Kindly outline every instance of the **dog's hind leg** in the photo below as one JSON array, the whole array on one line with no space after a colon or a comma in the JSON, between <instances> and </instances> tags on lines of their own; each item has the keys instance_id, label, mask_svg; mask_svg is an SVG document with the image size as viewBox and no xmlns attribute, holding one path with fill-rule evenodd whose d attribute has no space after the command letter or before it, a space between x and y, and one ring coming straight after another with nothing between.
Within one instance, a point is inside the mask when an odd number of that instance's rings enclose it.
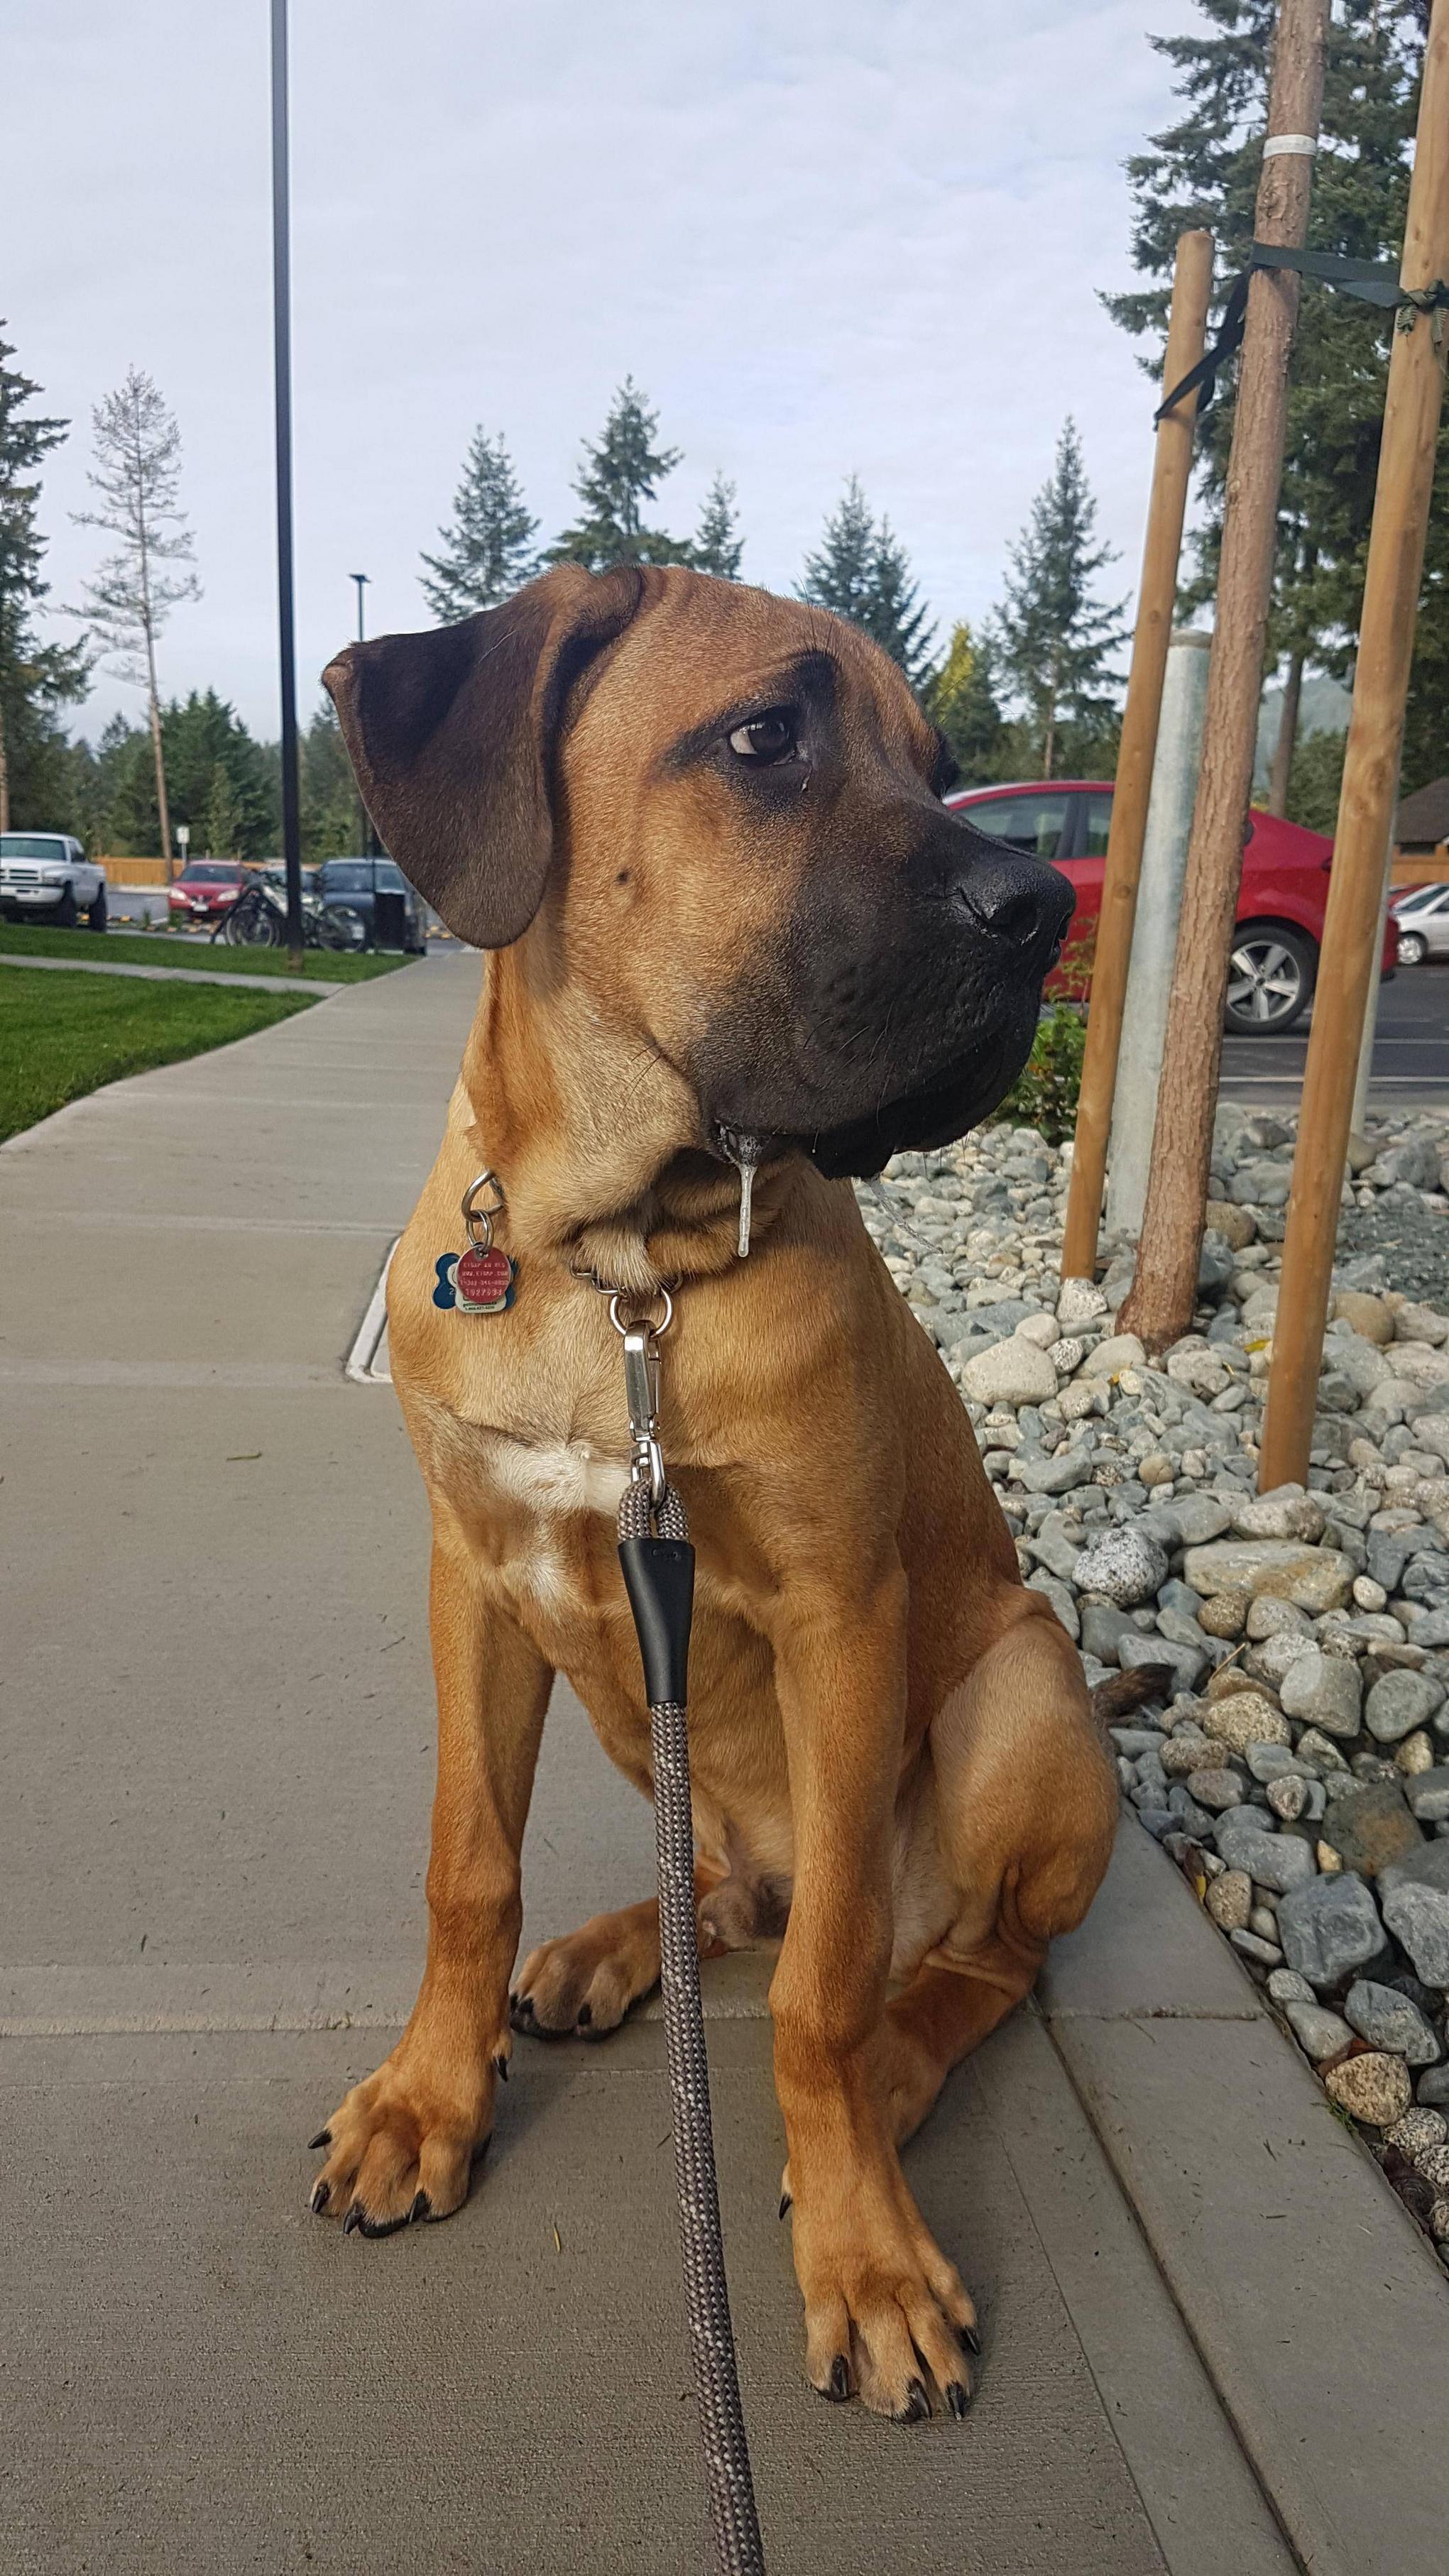
<instances>
[{"instance_id":1,"label":"dog's hind leg","mask_svg":"<svg viewBox=\"0 0 1449 2576\"><path fill-rule=\"evenodd\" d=\"M414 2012L396 2049L378 2070L349 2093L315 2142L329 2150L310 2204L367 2235L383 2235L415 2218L443 2218L467 2196L472 2165L491 2132L496 2074L508 2055L507 1984L521 1925L519 1860L552 1672L525 1634L495 1608L462 1533L440 1511L434 1543L430 1613L438 1708L438 1768L427 1892L430 1918L427 1966Z\"/></svg>"},{"instance_id":2,"label":"dog's hind leg","mask_svg":"<svg viewBox=\"0 0 1449 2576\"><path fill-rule=\"evenodd\" d=\"M1075 1650L1053 1615L1028 1591L1011 1626L982 1657L933 1722L934 1828L958 1907L957 1917L886 2007L878 2042L892 2128L899 2144L924 2120L951 2068L972 2051L1031 1989L1051 1938L1082 1921L1107 1865L1116 1823L1118 1793Z\"/></svg>"}]
</instances>

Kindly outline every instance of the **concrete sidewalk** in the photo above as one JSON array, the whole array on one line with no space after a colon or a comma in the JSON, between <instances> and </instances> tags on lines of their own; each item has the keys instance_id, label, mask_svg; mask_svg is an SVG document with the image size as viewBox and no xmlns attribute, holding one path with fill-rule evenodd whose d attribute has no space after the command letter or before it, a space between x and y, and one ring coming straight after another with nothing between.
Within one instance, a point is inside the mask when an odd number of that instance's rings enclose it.
<instances>
[{"instance_id":1,"label":"concrete sidewalk","mask_svg":"<svg viewBox=\"0 0 1449 2576\"><path fill-rule=\"evenodd\" d=\"M306 2139L407 2013L420 1959L432 1745L423 1492L388 1387L348 1383L342 1366L438 1137L479 970L465 954L356 988L236 1047L94 1094L0 1152L5 1662L0 1670L0 2004L9 2185L1 2266L0 2565L36 2576L244 2576L703 2570L709 2563L677 2270L662 2032L652 2010L600 2048L520 2044L475 2196L455 2222L373 2245L309 2218ZM923 2208L979 2297L986 2349L971 2418L897 2431L804 2388L764 2006L768 1959L735 1959L707 1972L716 2117L736 2327L772 2576L948 2569L978 2576L1428 2575L1443 2565L1444 2289L1437 2265L1157 1850L1129 1823L1100 1905L1024 2011L957 2077L908 2162ZM649 1887L651 1824L561 1690L548 1728L525 1856L526 1942Z\"/></svg>"}]
</instances>

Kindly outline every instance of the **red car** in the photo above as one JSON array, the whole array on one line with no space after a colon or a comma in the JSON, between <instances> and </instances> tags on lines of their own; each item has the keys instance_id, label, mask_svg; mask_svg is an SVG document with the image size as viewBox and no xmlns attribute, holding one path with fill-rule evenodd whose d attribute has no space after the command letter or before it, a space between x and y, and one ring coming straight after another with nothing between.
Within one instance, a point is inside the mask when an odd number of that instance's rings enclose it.
<instances>
[{"instance_id":1,"label":"red car","mask_svg":"<svg viewBox=\"0 0 1449 2576\"><path fill-rule=\"evenodd\" d=\"M169 915L173 926L190 922L212 924L234 904L247 881L246 870L236 861L203 859L189 862L168 890Z\"/></svg>"},{"instance_id":2,"label":"red car","mask_svg":"<svg viewBox=\"0 0 1449 2576\"><path fill-rule=\"evenodd\" d=\"M1228 1030L1257 1035L1289 1029L1312 997L1322 936L1333 845L1329 839L1288 821L1253 811L1245 850L1225 1013ZM1057 998L1082 999L1088 990L1113 796L1111 782L1064 780L961 790L944 799L950 809L966 813L975 828L1056 864L1076 889L1077 907L1061 962L1047 988ZM1383 970L1391 974L1397 962L1397 927L1391 920L1384 936Z\"/></svg>"}]
</instances>

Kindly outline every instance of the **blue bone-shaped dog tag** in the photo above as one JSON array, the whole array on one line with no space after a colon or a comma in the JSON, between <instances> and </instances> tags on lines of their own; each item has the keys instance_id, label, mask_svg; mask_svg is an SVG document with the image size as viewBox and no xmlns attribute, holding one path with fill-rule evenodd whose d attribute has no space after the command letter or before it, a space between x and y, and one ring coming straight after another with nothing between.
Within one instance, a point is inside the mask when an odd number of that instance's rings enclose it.
<instances>
[{"instance_id":1,"label":"blue bone-shaped dog tag","mask_svg":"<svg viewBox=\"0 0 1449 2576\"><path fill-rule=\"evenodd\" d=\"M445 1254L437 1258L435 1265L437 1283L433 1292L433 1302L438 1309L451 1310L456 1306L454 1275L458 1258L458 1254Z\"/></svg>"}]
</instances>

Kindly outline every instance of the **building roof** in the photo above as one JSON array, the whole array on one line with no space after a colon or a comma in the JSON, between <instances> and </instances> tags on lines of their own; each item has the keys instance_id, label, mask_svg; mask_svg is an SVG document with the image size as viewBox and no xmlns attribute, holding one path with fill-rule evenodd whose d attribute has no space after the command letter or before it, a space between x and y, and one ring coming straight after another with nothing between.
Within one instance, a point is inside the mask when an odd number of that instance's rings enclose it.
<instances>
[{"instance_id":1,"label":"building roof","mask_svg":"<svg viewBox=\"0 0 1449 2576\"><path fill-rule=\"evenodd\" d=\"M1400 846L1412 843L1433 846L1449 838L1449 774L1435 780L1402 800L1397 811L1395 836Z\"/></svg>"}]
</instances>

